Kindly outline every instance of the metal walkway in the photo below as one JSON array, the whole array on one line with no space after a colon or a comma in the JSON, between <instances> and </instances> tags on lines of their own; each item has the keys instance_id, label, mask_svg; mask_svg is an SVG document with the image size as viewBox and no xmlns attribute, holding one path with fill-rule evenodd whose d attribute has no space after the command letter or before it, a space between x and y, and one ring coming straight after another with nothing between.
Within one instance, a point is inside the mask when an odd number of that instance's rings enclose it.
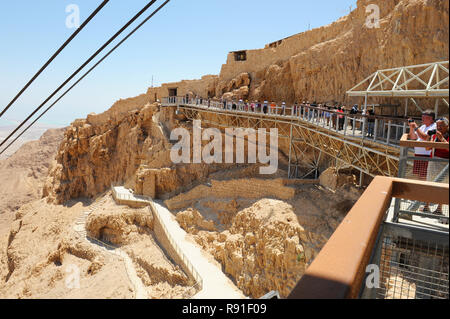
<instances>
[{"instance_id":1,"label":"metal walkway","mask_svg":"<svg viewBox=\"0 0 450 319\"><path fill-rule=\"evenodd\" d=\"M189 120L199 120L203 123L221 128L252 128L256 130L260 128L277 128L280 138L289 139L289 178L303 178L318 170L322 154L328 155L343 167L348 166L373 177L377 175L395 177L398 173L398 166L400 150L398 145L402 135L406 132L406 119L399 123L394 123L394 119L340 113L320 108L303 106L272 109L268 107L268 114L259 109L247 108L243 105L237 105L235 110L229 105L219 101L205 100L188 100L183 97L170 97L163 99L162 107L177 107L177 113L184 116ZM307 175L301 176L299 168L305 164L304 156L306 151L315 158L307 164L311 167L311 171ZM361 132L366 132L369 123L373 123L373 137L368 138Z\"/></svg>"}]
</instances>

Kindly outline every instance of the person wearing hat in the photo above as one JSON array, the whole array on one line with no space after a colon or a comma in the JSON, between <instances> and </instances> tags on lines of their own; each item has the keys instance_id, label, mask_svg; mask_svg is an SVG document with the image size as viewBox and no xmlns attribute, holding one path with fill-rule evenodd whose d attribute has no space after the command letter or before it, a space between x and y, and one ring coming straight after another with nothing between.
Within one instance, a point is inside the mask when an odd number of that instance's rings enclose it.
<instances>
[{"instance_id":1,"label":"person wearing hat","mask_svg":"<svg viewBox=\"0 0 450 319\"><path fill-rule=\"evenodd\" d=\"M429 139L428 132L429 131L437 130L435 119L435 113L431 110L427 110L422 113L422 121L423 125L419 127L414 120L410 119L409 122L410 131L408 136L410 140L422 141L426 141ZM429 162L427 161L415 160L413 167L413 173L421 180L427 180L427 173ZM415 147L415 157L424 157L428 158L432 156L432 151L427 149L423 147ZM428 205L424 205L426 206L421 210L425 212L429 210Z\"/></svg>"}]
</instances>

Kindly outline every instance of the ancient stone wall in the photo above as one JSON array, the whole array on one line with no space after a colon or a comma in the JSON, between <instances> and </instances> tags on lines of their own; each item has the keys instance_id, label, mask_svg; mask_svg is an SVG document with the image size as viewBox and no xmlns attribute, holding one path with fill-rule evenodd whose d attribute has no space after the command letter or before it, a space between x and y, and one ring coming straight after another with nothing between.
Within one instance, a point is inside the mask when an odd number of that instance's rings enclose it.
<instances>
[{"instance_id":1,"label":"ancient stone wall","mask_svg":"<svg viewBox=\"0 0 450 319\"><path fill-rule=\"evenodd\" d=\"M189 94L192 98L193 97L197 96L205 98L210 97L214 97L218 79L218 75L205 75L199 80L184 80L179 82L167 83L162 85L161 87L151 88L148 89L147 94L150 98L150 102L154 102L170 95L170 89L176 89L176 96L185 96Z\"/></svg>"},{"instance_id":2,"label":"ancient stone wall","mask_svg":"<svg viewBox=\"0 0 450 319\"><path fill-rule=\"evenodd\" d=\"M356 9L346 16L328 25L292 36L258 50L246 50L246 61L236 61L234 52L228 53L227 62L222 67L219 77L212 80L186 81L164 85L157 94L167 95L169 86L179 87L179 95L183 95L191 91L206 98L215 88L216 96L237 99L285 101L289 103L305 101L356 103L363 104L362 98L349 98L346 92L369 75L380 69L420 64L448 60L449 12L449 0L358 0ZM366 10L368 6L375 4L380 8L380 27L369 28L366 23L370 14ZM405 99L374 99L369 100L369 104L405 104ZM433 100L418 100L425 107L435 106ZM448 113L448 107L441 103L440 114ZM247 78L240 86L236 84L244 73ZM417 110L411 102L409 106L409 113Z\"/></svg>"},{"instance_id":3,"label":"ancient stone wall","mask_svg":"<svg viewBox=\"0 0 450 319\"><path fill-rule=\"evenodd\" d=\"M165 201L165 203L170 210L176 210L194 204L197 199L210 197L213 198L240 198L257 199L265 197L272 197L282 199L291 199L295 193L295 188L286 187L282 179L267 180L259 179L236 179L238 180L222 181L212 180L210 188L209 186L201 185L186 193L181 194L175 197Z\"/></svg>"}]
</instances>

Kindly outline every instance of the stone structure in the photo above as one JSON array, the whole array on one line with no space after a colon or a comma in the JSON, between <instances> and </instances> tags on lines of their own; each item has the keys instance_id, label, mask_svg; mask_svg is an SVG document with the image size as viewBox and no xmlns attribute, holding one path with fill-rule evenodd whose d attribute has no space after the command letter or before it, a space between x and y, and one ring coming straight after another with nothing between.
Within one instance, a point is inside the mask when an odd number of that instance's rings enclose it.
<instances>
[{"instance_id":1,"label":"stone structure","mask_svg":"<svg viewBox=\"0 0 450 319\"><path fill-rule=\"evenodd\" d=\"M307 31L267 45L262 49L229 52L226 63L222 67L219 76L207 76L199 80L165 84L160 88L149 89L148 93L152 100L176 93L181 97L191 92L202 97L232 98L284 101L291 103L304 100L317 101L337 101L349 103L362 103L361 99L346 97L346 91L372 73L379 69L411 65L448 60L449 12L449 0L358 0L356 9L346 16L329 25ZM380 28L370 28L367 23L370 13L366 12L367 6L377 4L380 9ZM372 103L403 103L401 100L372 99ZM411 113L416 108L410 103Z\"/></svg>"}]
</instances>

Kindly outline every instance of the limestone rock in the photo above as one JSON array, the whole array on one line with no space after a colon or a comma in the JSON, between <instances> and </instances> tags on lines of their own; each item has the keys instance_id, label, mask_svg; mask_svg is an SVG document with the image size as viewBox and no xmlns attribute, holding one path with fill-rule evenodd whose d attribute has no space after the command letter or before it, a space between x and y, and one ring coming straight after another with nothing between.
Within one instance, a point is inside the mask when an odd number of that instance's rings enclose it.
<instances>
[{"instance_id":1,"label":"limestone rock","mask_svg":"<svg viewBox=\"0 0 450 319\"><path fill-rule=\"evenodd\" d=\"M246 294L256 298L260 297L271 290L279 290L282 296L287 296L298 280L304 272L308 260L305 251L301 238L305 238L304 230L297 220L292 208L289 204L277 200L263 199L248 208L241 211L234 217L230 228L220 233L196 229L192 227L186 228L185 216L191 214L192 210L179 213L177 217L187 231L197 235L195 238L197 242L210 252L223 266L225 272L235 279L237 286Z\"/></svg>"}]
</instances>

